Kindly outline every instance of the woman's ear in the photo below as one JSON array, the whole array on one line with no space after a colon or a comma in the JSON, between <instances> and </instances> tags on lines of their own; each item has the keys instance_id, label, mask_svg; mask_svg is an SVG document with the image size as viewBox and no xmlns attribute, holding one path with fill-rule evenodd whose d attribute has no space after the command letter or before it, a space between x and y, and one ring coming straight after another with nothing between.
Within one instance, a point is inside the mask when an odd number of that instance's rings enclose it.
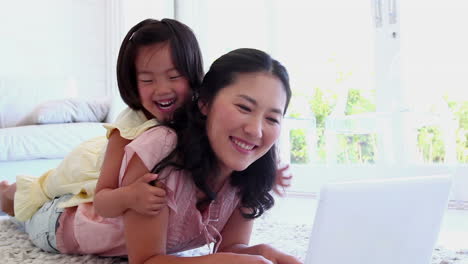
<instances>
[{"instance_id":1,"label":"woman's ear","mask_svg":"<svg viewBox=\"0 0 468 264\"><path fill-rule=\"evenodd\" d=\"M198 100L198 106L201 113L205 116L208 114L209 107L207 103L201 100Z\"/></svg>"}]
</instances>

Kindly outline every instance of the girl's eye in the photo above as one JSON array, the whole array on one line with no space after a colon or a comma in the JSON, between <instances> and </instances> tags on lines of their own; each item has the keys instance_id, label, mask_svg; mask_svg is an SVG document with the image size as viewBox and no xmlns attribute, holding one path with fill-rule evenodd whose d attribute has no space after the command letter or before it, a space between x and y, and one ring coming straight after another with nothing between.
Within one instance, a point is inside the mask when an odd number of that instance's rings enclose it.
<instances>
[{"instance_id":1,"label":"girl's eye","mask_svg":"<svg viewBox=\"0 0 468 264\"><path fill-rule=\"evenodd\" d=\"M153 81L151 80L140 80L140 82L146 83L150 83Z\"/></svg>"},{"instance_id":2,"label":"girl's eye","mask_svg":"<svg viewBox=\"0 0 468 264\"><path fill-rule=\"evenodd\" d=\"M169 78L170 80L174 80L180 78L181 76L182 75L179 75L175 76L170 76Z\"/></svg>"},{"instance_id":3,"label":"girl's eye","mask_svg":"<svg viewBox=\"0 0 468 264\"><path fill-rule=\"evenodd\" d=\"M251 109L250 108L246 106L241 104L237 104L236 106L243 111L250 112L251 112Z\"/></svg>"}]
</instances>

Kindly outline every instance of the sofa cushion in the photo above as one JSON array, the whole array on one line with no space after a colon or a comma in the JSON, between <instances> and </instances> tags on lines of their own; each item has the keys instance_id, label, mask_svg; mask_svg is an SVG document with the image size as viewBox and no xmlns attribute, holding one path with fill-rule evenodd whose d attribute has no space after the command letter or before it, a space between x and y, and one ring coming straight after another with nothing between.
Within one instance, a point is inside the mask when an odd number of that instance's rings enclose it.
<instances>
[{"instance_id":1,"label":"sofa cushion","mask_svg":"<svg viewBox=\"0 0 468 264\"><path fill-rule=\"evenodd\" d=\"M86 122L82 123L53 124L43 125L37 125L13 127L0 129L0 161L23 160L44 158L48 159L55 158L62 158L79 144L86 140L99 136L105 136L106 131L102 125L104 123L95 123Z\"/></svg>"},{"instance_id":2,"label":"sofa cushion","mask_svg":"<svg viewBox=\"0 0 468 264\"><path fill-rule=\"evenodd\" d=\"M54 100L42 103L34 108L32 112L16 124L19 126L41 124L68 123L77 122L101 122L105 119L110 107L110 103L108 99L93 99L72 98L68 99Z\"/></svg>"}]
</instances>

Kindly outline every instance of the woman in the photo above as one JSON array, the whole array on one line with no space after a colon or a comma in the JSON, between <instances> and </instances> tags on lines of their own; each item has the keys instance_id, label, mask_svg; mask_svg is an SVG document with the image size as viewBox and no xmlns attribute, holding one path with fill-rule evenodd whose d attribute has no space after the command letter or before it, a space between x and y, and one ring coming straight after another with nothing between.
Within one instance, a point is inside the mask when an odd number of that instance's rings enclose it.
<instances>
[{"instance_id":1,"label":"woman","mask_svg":"<svg viewBox=\"0 0 468 264\"><path fill-rule=\"evenodd\" d=\"M297 259L287 255L267 245L248 246L253 220L273 205L273 198L269 193L274 183L276 158L274 144L280 134L281 122L291 95L286 69L262 51L250 49L239 49L226 54L214 62L204 79L198 99L182 112L177 112L172 123L166 125L172 129L160 127L149 131L142 140L128 147L121 171L123 187L137 180L155 164L155 169L160 172L159 181L165 185L168 196L168 206L155 216L147 217L129 209L124 215L125 234L130 262L138 263L299 263ZM209 242L215 242L214 254L188 259L165 255L203 245ZM173 133L177 135L178 142L174 150L164 160L159 159L167 155L158 153L144 154L151 151L148 146L165 142L170 146L176 137ZM155 141L144 141L151 138Z\"/></svg>"}]
</instances>

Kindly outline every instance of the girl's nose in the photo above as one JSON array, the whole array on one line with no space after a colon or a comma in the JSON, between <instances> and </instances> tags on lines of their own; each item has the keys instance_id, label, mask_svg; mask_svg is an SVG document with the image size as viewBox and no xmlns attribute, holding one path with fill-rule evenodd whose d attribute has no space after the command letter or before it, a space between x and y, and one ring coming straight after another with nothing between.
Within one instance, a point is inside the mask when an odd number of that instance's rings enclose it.
<instances>
[{"instance_id":1,"label":"girl's nose","mask_svg":"<svg viewBox=\"0 0 468 264\"><path fill-rule=\"evenodd\" d=\"M170 83L166 81L162 80L157 80L159 81L154 83L153 92L156 94L161 94L170 93L171 91Z\"/></svg>"}]
</instances>

